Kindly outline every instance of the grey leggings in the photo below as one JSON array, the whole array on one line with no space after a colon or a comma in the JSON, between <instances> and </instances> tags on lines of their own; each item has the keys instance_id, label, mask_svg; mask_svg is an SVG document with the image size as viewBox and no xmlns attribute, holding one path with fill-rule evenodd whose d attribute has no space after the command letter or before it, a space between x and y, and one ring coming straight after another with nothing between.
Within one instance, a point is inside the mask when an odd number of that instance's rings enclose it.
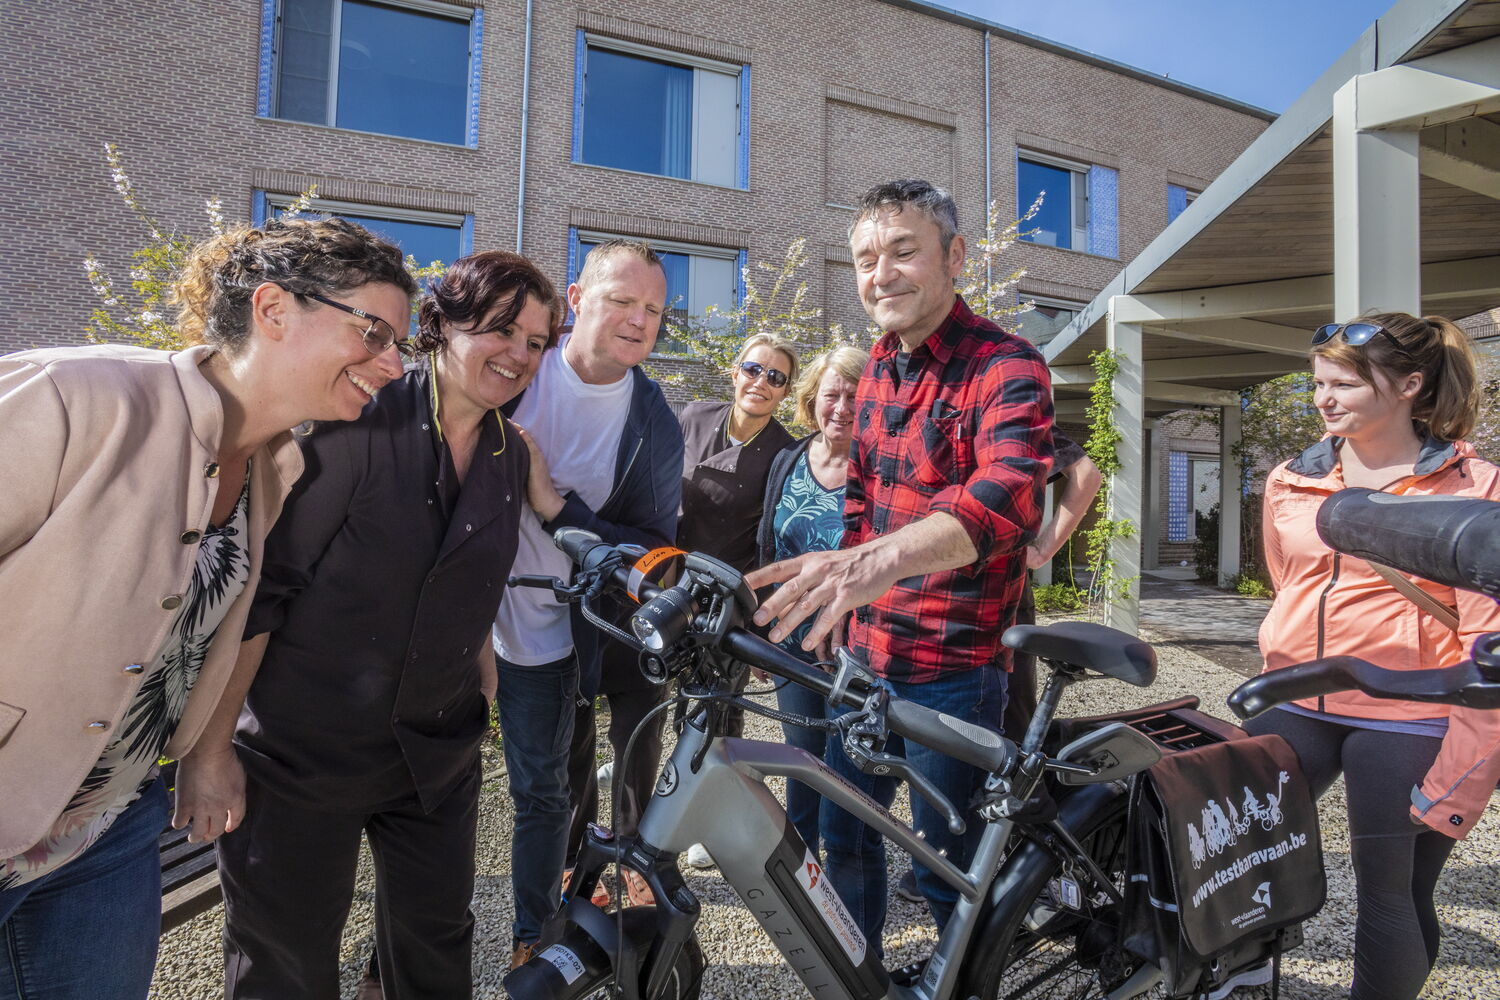
<instances>
[{"instance_id":1,"label":"grey leggings","mask_svg":"<svg viewBox=\"0 0 1500 1000\"><path fill-rule=\"evenodd\" d=\"M1314 795L1320 798L1341 772L1345 778L1351 841L1351 858L1356 879L1355 966L1351 1000L1408 1000L1417 996L1436 962L1441 932L1433 902L1434 886L1455 840L1409 820L1411 786L1420 785L1442 745L1438 738L1362 729L1275 709L1245 725L1252 734L1277 733L1287 740L1296 752Z\"/></svg>"}]
</instances>

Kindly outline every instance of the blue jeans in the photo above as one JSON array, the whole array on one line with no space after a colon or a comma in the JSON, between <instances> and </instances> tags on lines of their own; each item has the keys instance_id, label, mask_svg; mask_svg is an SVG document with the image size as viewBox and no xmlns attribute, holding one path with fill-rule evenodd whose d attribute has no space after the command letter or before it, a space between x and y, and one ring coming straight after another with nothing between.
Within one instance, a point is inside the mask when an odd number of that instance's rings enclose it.
<instances>
[{"instance_id":1,"label":"blue jeans","mask_svg":"<svg viewBox=\"0 0 1500 1000\"><path fill-rule=\"evenodd\" d=\"M579 668L575 656L541 666L522 666L497 658L499 720L515 817L512 845L512 876L516 913L512 934L520 942L536 942L544 922L558 909L571 812L567 767L578 695Z\"/></svg>"},{"instance_id":2,"label":"blue jeans","mask_svg":"<svg viewBox=\"0 0 1500 1000\"><path fill-rule=\"evenodd\" d=\"M824 865L831 882L878 954L884 954L880 944L887 907L886 849L882 836L848 813L825 800L821 813L821 829L826 857ZM966 816L967 830L961 837L950 834L945 818L916 793L911 794L914 826L934 849L945 850L948 858L963 869L970 861L984 825L966 811L984 776L978 769L892 733L885 750L904 756ZM1006 674L1001 668L989 666L947 674L927 684L889 682L896 696L997 731L1006 696ZM829 740L825 758L830 767L885 807L894 802L897 780L864 775L846 756L839 740ZM928 901L939 930L945 927L959 894L923 865L915 864L914 869L919 887ZM849 712L849 708L834 709L835 716Z\"/></svg>"},{"instance_id":3,"label":"blue jeans","mask_svg":"<svg viewBox=\"0 0 1500 1000\"><path fill-rule=\"evenodd\" d=\"M34 881L0 892L0 1000L145 1000L155 965L160 930L161 874L157 841L168 820L168 795L159 779L122 813L97 842L74 860Z\"/></svg>"},{"instance_id":4,"label":"blue jeans","mask_svg":"<svg viewBox=\"0 0 1500 1000\"><path fill-rule=\"evenodd\" d=\"M820 827L819 820L822 797L799 781L787 780L786 807L789 819L815 857L819 854ZM782 681L777 692L778 707L781 711L821 719L829 717L829 709L826 702L820 694L789 681ZM825 755L828 736L824 731L783 724L785 743L804 750L821 760Z\"/></svg>"}]
</instances>

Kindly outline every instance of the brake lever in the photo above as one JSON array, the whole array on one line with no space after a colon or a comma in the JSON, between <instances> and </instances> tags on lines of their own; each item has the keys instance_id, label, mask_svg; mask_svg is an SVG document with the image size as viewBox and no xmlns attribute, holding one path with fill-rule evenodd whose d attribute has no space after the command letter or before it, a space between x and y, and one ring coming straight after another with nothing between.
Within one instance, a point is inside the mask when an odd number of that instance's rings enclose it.
<instances>
[{"instance_id":1,"label":"brake lever","mask_svg":"<svg viewBox=\"0 0 1500 1000\"><path fill-rule=\"evenodd\" d=\"M866 699L865 709L848 729L843 743L846 756L864 773L880 777L891 776L904 781L945 817L950 832L959 836L965 831L966 825L960 813L932 782L903 757L883 751L890 732L886 720L889 692L885 687L876 687Z\"/></svg>"},{"instance_id":2,"label":"brake lever","mask_svg":"<svg viewBox=\"0 0 1500 1000\"><path fill-rule=\"evenodd\" d=\"M585 578L587 574L581 574L578 578L579 582L571 585L565 583L556 577L526 574L509 576L508 587L526 587L551 590L554 598L558 603L574 603L584 597L588 589L588 582Z\"/></svg>"},{"instance_id":3,"label":"brake lever","mask_svg":"<svg viewBox=\"0 0 1500 1000\"><path fill-rule=\"evenodd\" d=\"M933 783L903 757L883 752L871 754L870 760L878 766L885 768L885 772L905 782L945 817L949 831L956 836L965 833L966 825L960 813ZM869 773L882 773L877 771Z\"/></svg>"}]
</instances>

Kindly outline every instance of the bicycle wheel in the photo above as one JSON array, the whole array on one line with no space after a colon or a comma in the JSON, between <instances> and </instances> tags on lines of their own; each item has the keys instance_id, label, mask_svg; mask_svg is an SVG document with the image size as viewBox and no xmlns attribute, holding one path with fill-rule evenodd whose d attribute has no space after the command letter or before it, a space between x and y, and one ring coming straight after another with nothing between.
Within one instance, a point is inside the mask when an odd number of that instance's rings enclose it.
<instances>
[{"instance_id":1,"label":"bicycle wheel","mask_svg":"<svg viewBox=\"0 0 1500 1000\"><path fill-rule=\"evenodd\" d=\"M672 969L662 987L655 995L646 1000L699 1000L706 963L697 935L693 934L686 941L679 953ZM616 995L613 977L603 988L592 994L589 1000L605 1000Z\"/></svg>"},{"instance_id":2,"label":"bicycle wheel","mask_svg":"<svg viewBox=\"0 0 1500 1000\"><path fill-rule=\"evenodd\" d=\"M701 947L695 933L684 944L662 989L651 1000L699 1000L706 964Z\"/></svg>"},{"instance_id":3,"label":"bicycle wheel","mask_svg":"<svg viewBox=\"0 0 1500 1000\"><path fill-rule=\"evenodd\" d=\"M1061 880L1071 875L1052 853L1032 842L1021 845L1002 870L1001 877L1008 880L999 903L970 951L970 977L963 995L990 1000L1077 1000L1101 996L1127 979L1141 963L1119 947L1120 908L1101 890L1087 891L1088 880L1076 881L1081 890L1068 906L1063 900L1073 895ZM1127 808L1126 795L1114 794L1096 805L1068 827L1097 865L1111 878L1117 890L1123 891Z\"/></svg>"}]
</instances>

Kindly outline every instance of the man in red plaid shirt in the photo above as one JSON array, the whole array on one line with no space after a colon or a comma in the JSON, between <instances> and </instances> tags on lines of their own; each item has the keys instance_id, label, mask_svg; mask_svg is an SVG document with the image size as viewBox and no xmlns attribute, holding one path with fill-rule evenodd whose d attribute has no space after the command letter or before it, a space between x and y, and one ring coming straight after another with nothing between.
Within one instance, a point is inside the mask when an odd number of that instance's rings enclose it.
<instances>
[{"instance_id":1,"label":"man in red plaid shirt","mask_svg":"<svg viewBox=\"0 0 1500 1000\"><path fill-rule=\"evenodd\" d=\"M953 287L966 259L952 196L925 181L895 181L870 190L862 198L849 234L860 299L883 332L858 387L841 550L811 553L761 569L747 578L752 587L781 584L754 617L778 642L809 616L817 616L802 646L811 651L828 638L839 641L849 611L848 646L903 698L998 730L1004 706L1006 658L999 637L1014 619L1023 584L1025 548L1041 526L1042 492L1053 459L1050 380L1044 360L1030 343L973 314ZM886 909L885 847L881 836L827 802L819 816L828 876L878 952ZM903 752L962 811L983 778L974 768L912 742ZM983 824L970 821L967 836L952 836L941 814L913 795L913 825L960 866L967 866ZM863 775L832 742L826 763L886 806L894 799L895 779ZM920 864L916 876L941 929L951 914L957 892ZM904 740L892 734L887 751L902 754Z\"/></svg>"}]
</instances>

